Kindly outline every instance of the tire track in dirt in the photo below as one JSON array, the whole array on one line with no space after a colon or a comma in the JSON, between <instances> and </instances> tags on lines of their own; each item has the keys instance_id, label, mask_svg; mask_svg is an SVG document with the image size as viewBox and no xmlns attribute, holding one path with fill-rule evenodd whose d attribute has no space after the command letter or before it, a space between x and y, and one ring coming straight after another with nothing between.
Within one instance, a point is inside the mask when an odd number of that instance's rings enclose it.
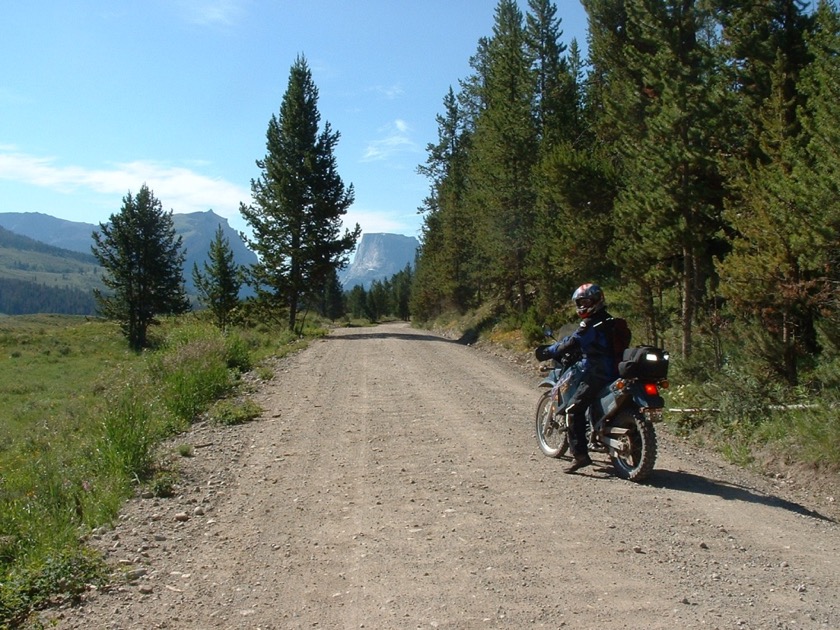
<instances>
[{"instance_id":1,"label":"tire track in dirt","mask_svg":"<svg viewBox=\"0 0 840 630\"><path fill-rule=\"evenodd\" d=\"M604 454L595 454L596 465L573 477L561 474L563 462L541 456L532 431L540 376L501 358L398 323L366 329L343 329L279 364L283 367L255 396L265 409L263 419L235 430L241 448L230 451L225 491L209 496L201 483L170 503L131 502L115 533L126 547L144 544L146 551L130 560L147 573L118 591L90 596L84 608L61 611L58 628L600 628L840 628L838 561L840 554L838 525L757 477L689 448L660 429L660 458L650 483L641 486L615 478ZM231 433L183 464L191 480L213 474ZM174 525L168 515L196 503L207 506L206 514Z\"/></svg>"}]
</instances>

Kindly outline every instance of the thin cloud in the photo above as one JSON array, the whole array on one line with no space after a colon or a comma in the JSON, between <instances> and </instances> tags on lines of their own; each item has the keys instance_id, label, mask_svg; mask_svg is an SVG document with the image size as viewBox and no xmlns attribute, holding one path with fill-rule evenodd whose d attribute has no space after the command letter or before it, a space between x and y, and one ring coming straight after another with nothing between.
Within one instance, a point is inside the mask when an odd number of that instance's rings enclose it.
<instances>
[{"instance_id":1,"label":"thin cloud","mask_svg":"<svg viewBox=\"0 0 840 630\"><path fill-rule=\"evenodd\" d=\"M0 154L0 179L8 180L46 188L68 194L84 189L97 193L121 198L129 191L136 192L145 182L166 209L181 213L214 210L222 216L237 216L240 201L248 203L251 193L246 189L221 179L206 176L187 168L177 167L150 161L136 161L118 164L109 169L92 169L76 166L61 166L53 157L40 157L8 150L5 146Z\"/></svg>"},{"instance_id":2,"label":"thin cloud","mask_svg":"<svg viewBox=\"0 0 840 630\"><path fill-rule=\"evenodd\" d=\"M203 26L231 26L238 22L244 11L241 0L179 0L178 6L185 19L189 22Z\"/></svg>"},{"instance_id":3,"label":"thin cloud","mask_svg":"<svg viewBox=\"0 0 840 630\"><path fill-rule=\"evenodd\" d=\"M383 161L390 159L399 154L408 153L414 153L418 151L418 146L410 137L411 129L405 121L398 119L383 129L385 136L379 139L369 142L362 158L363 162Z\"/></svg>"},{"instance_id":4,"label":"thin cloud","mask_svg":"<svg viewBox=\"0 0 840 630\"><path fill-rule=\"evenodd\" d=\"M373 88L374 91L389 100L394 100L402 96L406 92L400 84L395 84L391 86L377 86Z\"/></svg>"}]
</instances>

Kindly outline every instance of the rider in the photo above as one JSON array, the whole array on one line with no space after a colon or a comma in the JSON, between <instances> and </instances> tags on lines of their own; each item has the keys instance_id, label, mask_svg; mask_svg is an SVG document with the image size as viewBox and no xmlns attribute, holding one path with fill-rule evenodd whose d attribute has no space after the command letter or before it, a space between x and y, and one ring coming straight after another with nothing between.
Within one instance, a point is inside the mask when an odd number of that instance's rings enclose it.
<instances>
[{"instance_id":1,"label":"rider","mask_svg":"<svg viewBox=\"0 0 840 630\"><path fill-rule=\"evenodd\" d=\"M569 441L573 462L564 472L571 474L592 463L588 450L586 432L586 411L602 387L618 377L614 328L614 318L607 312L604 294L599 285L588 283L577 288L572 297L577 313L582 320L579 327L574 333L551 345L548 349L549 354L558 357L568 350L578 349L581 353L581 381L566 410L569 423Z\"/></svg>"}]
</instances>

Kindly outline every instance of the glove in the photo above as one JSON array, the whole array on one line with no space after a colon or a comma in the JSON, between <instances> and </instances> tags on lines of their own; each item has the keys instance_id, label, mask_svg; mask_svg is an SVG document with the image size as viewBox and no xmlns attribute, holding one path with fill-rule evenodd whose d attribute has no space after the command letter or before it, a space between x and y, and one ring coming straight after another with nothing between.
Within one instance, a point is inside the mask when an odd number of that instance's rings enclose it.
<instances>
[{"instance_id":1,"label":"glove","mask_svg":"<svg viewBox=\"0 0 840 630\"><path fill-rule=\"evenodd\" d=\"M571 337L564 337L564 338L556 342L549 347L549 350L553 357L558 359L567 352L576 347L575 340Z\"/></svg>"},{"instance_id":2,"label":"glove","mask_svg":"<svg viewBox=\"0 0 840 630\"><path fill-rule=\"evenodd\" d=\"M539 345L535 350L535 356L538 361L545 361L553 358L553 354L551 354L549 350L552 346L548 345Z\"/></svg>"}]
</instances>

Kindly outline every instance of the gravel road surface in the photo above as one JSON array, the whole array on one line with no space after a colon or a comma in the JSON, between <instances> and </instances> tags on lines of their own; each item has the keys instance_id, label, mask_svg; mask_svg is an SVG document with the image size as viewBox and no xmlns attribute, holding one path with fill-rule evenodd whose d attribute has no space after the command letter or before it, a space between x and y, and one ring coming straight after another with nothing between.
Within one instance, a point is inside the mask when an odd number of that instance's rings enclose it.
<instances>
[{"instance_id":1,"label":"gravel road surface","mask_svg":"<svg viewBox=\"0 0 840 630\"><path fill-rule=\"evenodd\" d=\"M643 486L615 478L606 455L594 454L595 465L574 476L560 472L568 461L545 458L538 449L532 428L540 376L521 359L469 346L400 323L362 329L343 329L278 363L275 376L252 395L266 412L256 422L228 429L202 424L176 442L193 444L195 456L178 459L184 481L172 499L141 498L130 501L115 528L100 532L91 542L104 551L120 577L111 588L90 592L80 606L48 610L41 619L61 629L288 628L482 628L657 629L694 628L765 629L840 628L840 514L832 497L789 480L750 474L659 430L660 451L654 476Z\"/></svg>"}]
</instances>

